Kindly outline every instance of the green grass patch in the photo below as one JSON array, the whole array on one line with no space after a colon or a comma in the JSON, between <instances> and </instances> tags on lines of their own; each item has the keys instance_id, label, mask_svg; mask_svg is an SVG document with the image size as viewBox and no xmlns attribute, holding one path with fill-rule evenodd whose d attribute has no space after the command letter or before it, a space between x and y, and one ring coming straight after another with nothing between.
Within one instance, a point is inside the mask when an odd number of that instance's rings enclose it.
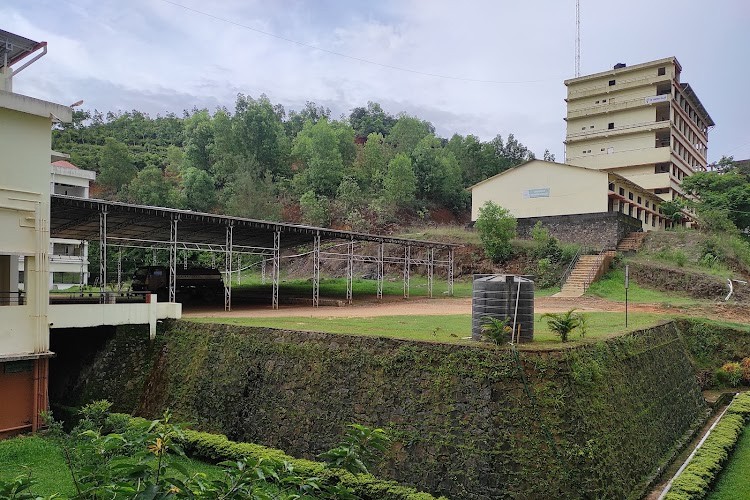
<instances>
[{"instance_id":1,"label":"green grass patch","mask_svg":"<svg viewBox=\"0 0 750 500\"><path fill-rule=\"evenodd\" d=\"M36 483L31 490L37 495L46 496L57 494L66 497L75 494L74 485L61 447L56 441L37 435L17 437L0 441L0 480L11 480L21 475L31 474ZM174 463L183 465L191 474L202 473L210 480L219 479L224 475L221 468L213 465L183 457L175 456L170 456L170 460Z\"/></svg>"},{"instance_id":2,"label":"green grass patch","mask_svg":"<svg viewBox=\"0 0 750 500\"><path fill-rule=\"evenodd\" d=\"M717 483L714 488L713 492L708 496L708 500L733 500L747 497L750 491L750 427L746 426L731 456L730 460L721 474Z\"/></svg>"},{"instance_id":3,"label":"green grass patch","mask_svg":"<svg viewBox=\"0 0 750 500\"><path fill-rule=\"evenodd\" d=\"M310 331L341 334L379 336L410 340L450 343L472 343L467 337L471 337L471 314L433 316L425 315L395 316L385 316L361 318L314 318L292 317L266 318L191 318L190 321L205 323L219 323L258 327L265 327L301 331ZM588 331L585 340L594 340L614 336L625 332L652 326L665 318L661 315L648 313L630 313L627 327L625 327L624 313L591 312L586 314L588 321ZM538 313L535 317L535 340L533 345L544 346L556 346L561 344L558 337L547 328L547 324ZM571 336L571 345L580 342L579 334L575 331Z\"/></svg>"},{"instance_id":4,"label":"green grass patch","mask_svg":"<svg viewBox=\"0 0 750 500\"><path fill-rule=\"evenodd\" d=\"M700 301L685 295L644 288L635 283L631 280L629 285L628 296L629 302L638 303L665 304L673 306L683 306L699 304ZM624 273L624 269L614 269L606 274L601 278L590 285L585 294L604 298L613 301L625 302Z\"/></svg>"}]
</instances>

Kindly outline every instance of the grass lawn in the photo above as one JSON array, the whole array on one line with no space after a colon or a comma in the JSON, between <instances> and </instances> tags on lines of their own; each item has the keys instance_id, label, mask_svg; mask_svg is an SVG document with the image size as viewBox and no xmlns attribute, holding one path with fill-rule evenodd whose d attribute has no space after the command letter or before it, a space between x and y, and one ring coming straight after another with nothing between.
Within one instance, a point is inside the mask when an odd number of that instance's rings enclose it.
<instances>
[{"instance_id":1,"label":"grass lawn","mask_svg":"<svg viewBox=\"0 0 750 500\"><path fill-rule=\"evenodd\" d=\"M628 301L634 303L667 304L674 306L687 306L701 303L701 301L683 294L673 293L643 288L631 281L628 292ZM624 275L624 270L620 269L616 269L607 273L601 278L590 285L586 294L600 297L615 301L625 302Z\"/></svg>"},{"instance_id":2,"label":"grass lawn","mask_svg":"<svg viewBox=\"0 0 750 500\"><path fill-rule=\"evenodd\" d=\"M0 480L11 480L20 475L31 473L32 478L38 482L31 490L37 495L46 496L57 494L66 497L75 494L74 486L61 449L58 444L51 440L38 435L22 436L0 441ZM199 472L206 474L207 479L220 479L223 475L221 468L201 462L179 457L169 457L176 463L180 463L192 474Z\"/></svg>"},{"instance_id":3,"label":"grass lawn","mask_svg":"<svg viewBox=\"0 0 750 500\"><path fill-rule=\"evenodd\" d=\"M431 316L422 315L402 316L386 316L363 318L314 318L292 317L268 318L193 318L189 320L204 323L220 323L264 327L304 331L313 331L343 334L380 336L410 340L431 341L450 343L471 343L466 337L471 336L471 315L459 315ZM610 337L629 331L654 325L664 319L664 315L648 313L630 313L628 327L624 327L624 313L588 312L588 332L585 341ZM548 330L545 319L540 321L541 314L536 314L535 341L529 347L553 348L561 345L558 337ZM573 345L580 342L578 334L573 332L569 344Z\"/></svg>"},{"instance_id":4,"label":"grass lawn","mask_svg":"<svg viewBox=\"0 0 750 500\"><path fill-rule=\"evenodd\" d=\"M732 500L750 497L750 425L744 429L729 461L722 472L717 483L707 500Z\"/></svg>"}]
</instances>

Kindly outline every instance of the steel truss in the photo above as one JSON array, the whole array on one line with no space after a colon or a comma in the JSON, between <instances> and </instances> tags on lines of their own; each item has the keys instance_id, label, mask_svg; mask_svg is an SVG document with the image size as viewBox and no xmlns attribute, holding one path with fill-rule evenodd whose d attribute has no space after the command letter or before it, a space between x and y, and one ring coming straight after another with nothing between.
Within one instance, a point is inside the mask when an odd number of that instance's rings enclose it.
<instances>
[{"instance_id":1,"label":"steel truss","mask_svg":"<svg viewBox=\"0 0 750 500\"><path fill-rule=\"evenodd\" d=\"M278 291L279 293L280 253L280 240L281 232L277 229L274 233L273 261L272 274L272 309L279 309Z\"/></svg>"},{"instance_id":2,"label":"steel truss","mask_svg":"<svg viewBox=\"0 0 750 500\"><path fill-rule=\"evenodd\" d=\"M313 307L319 307L320 269L320 237L319 233L315 235L313 243L313 282L312 303Z\"/></svg>"},{"instance_id":3,"label":"steel truss","mask_svg":"<svg viewBox=\"0 0 750 500\"><path fill-rule=\"evenodd\" d=\"M224 301L225 311L231 311L232 277L232 259L233 227L234 226L230 225L226 228L225 260L224 292Z\"/></svg>"},{"instance_id":4,"label":"steel truss","mask_svg":"<svg viewBox=\"0 0 750 500\"><path fill-rule=\"evenodd\" d=\"M348 304L352 304L353 300L353 277L354 255L354 241L350 240L347 245L347 293L346 298Z\"/></svg>"},{"instance_id":5,"label":"steel truss","mask_svg":"<svg viewBox=\"0 0 750 500\"><path fill-rule=\"evenodd\" d=\"M105 291L107 275L107 212L106 210L99 213L99 277L100 293ZM103 293L102 295L102 301L103 299Z\"/></svg>"},{"instance_id":6,"label":"steel truss","mask_svg":"<svg viewBox=\"0 0 750 500\"><path fill-rule=\"evenodd\" d=\"M407 245L404 249L403 272L403 290L404 298L409 298L410 286L411 257L411 246Z\"/></svg>"},{"instance_id":7,"label":"steel truss","mask_svg":"<svg viewBox=\"0 0 750 500\"><path fill-rule=\"evenodd\" d=\"M177 279L176 275L177 257L177 233L179 216L173 216L170 222L170 236L169 259L169 302L176 302L176 283Z\"/></svg>"}]
</instances>

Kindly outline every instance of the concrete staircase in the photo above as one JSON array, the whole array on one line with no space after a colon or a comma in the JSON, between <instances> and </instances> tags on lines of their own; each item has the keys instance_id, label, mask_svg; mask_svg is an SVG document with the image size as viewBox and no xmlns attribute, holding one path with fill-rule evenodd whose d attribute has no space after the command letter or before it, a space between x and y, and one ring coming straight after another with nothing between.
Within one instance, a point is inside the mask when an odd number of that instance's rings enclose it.
<instances>
[{"instance_id":1,"label":"concrete staircase","mask_svg":"<svg viewBox=\"0 0 750 500\"><path fill-rule=\"evenodd\" d=\"M639 250L642 245L645 238L648 233L640 231L638 232L632 232L620 241L617 246L617 250L621 252L634 252Z\"/></svg>"},{"instance_id":2,"label":"concrete staircase","mask_svg":"<svg viewBox=\"0 0 750 500\"><path fill-rule=\"evenodd\" d=\"M617 252L612 250L608 250L594 255L581 255L569 275L560 292L554 295L556 297L579 297L583 295L590 284L607 271Z\"/></svg>"}]
</instances>

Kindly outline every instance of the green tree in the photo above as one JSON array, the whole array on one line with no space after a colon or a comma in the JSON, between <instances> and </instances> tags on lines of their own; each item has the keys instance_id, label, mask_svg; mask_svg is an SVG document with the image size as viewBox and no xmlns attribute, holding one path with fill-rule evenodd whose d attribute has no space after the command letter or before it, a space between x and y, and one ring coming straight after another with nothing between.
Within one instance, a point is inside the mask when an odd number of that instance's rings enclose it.
<instances>
[{"instance_id":1,"label":"green tree","mask_svg":"<svg viewBox=\"0 0 750 500\"><path fill-rule=\"evenodd\" d=\"M228 214L243 217L266 220L280 221L282 216L280 203L276 195L276 186L273 181L271 173L267 172L263 177L258 178L256 174L251 172L243 172L237 176L236 180L225 190L224 194L227 199L226 206Z\"/></svg>"},{"instance_id":2,"label":"green tree","mask_svg":"<svg viewBox=\"0 0 750 500\"><path fill-rule=\"evenodd\" d=\"M396 153L411 153L423 138L434 135L434 126L428 122L420 120L418 118L406 115L401 115L391 129L390 133L386 138L386 142L393 148Z\"/></svg>"},{"instance_id":3,"label":"green tree","mask_svg":"<svg viewBox=\"0 0 750 500\"><path fill-rule=\"evenodd\" d=\"M207 110L201 110L196 112L185 120L185 135L186 139L185 156L186 166L208 171L211 165L211 151L214 141L214 132L212 124L212 120Z\"/></svg>"},{"instance_id":4,"label":"green tree","mask_svg":"<svg viewBox=\"0 0 750 500\"><path fill-rule=\"evenodd\" d=\"M414 149L412 155L414 172L416 179L416 192L419 199L434 202L458 210L462 209L467 196L462 187L459 164L452 152L443 149L440 140L434 136L430 135L423 138Z\"/></svg>"},{"instance_id":5,"label":"green tree","mask_svg":"<svg viewBox=\"0 0 750 500\"><path fill-rule=\"evenodd\" d=\"M192 210L203 212L208 212L215 208L217 201L216 190L214 180L207 171L193 167L189 167L184 172L181 185L183 193L184 203L185 208Z\"/></svg>"},{"instance_id":6,"label":"green tree","mask_svg":"<svg viewBox=\"0 0 750 500\"><path fill-rule=\"evenodd\" d=\"M367 137L371 134L379 134L383 136L387 136L396 122L396 118L384 112L380 104L368 100L367 107L357 107L352 110L349 116L349 122L358 137Z\"/></svg>"},{"instance_id":7,"label":"green tree","mask_svg":"<svg viewBox=\"0 0 750 500\"><path fill-rule=\"evenodd\" d=\"M178 193L176 187L173 183L166 179L162 171L157 167L153 166L149 166L139 172L127 187L127 198L129 202L154 206L160 206L175 207L178 202Z\"/></svg>"},{"instance_id":8,"label":"green tree","mask_svg":"<svg viewBox=\"0 0 750 500\"><path fill-rule=\"evenodd\" d=\"M111 137L107 137L101 152L99 162L100 167L98 179L99 183L112 192L116 192L131 181L137 174L137 170L134 165L127 146Z\"/></svg>"},{"instance_id":9,"label":"green tree","mask_svg":"<svg viewBox=\"0 0 750 500\"><path fill-rule=\"evenodd\" d=\"M413 170L411 160L408 155L402 153L397 155L394 159L389 162L387 173L384 180L383 195L386 201L395 208L404 208L408 207L414 203L414 197L416 190L416 177Z\"/></svg>"},{"instance_id":10,"label":"green tree","mask_svg":"<svg viewBox=\"0 0 750 500\"><path fill-rule=\"evenodd\" d=\"M300 207L302 214L302 219L305 223L316 226L328 226L330 223L330 210L328 198L324 196L318 196L311 190L304 193L300 198Z\"/></svg>"},{"instance_id":11,"label":"green tree","mask_svg":"<svg viewBox=\"0 0 750 500\"><path fill-rule=\"evenodd\" d=\"M682 186L687 192L700 198L697 204L698 211L708 209L725 211L732 222L742 231L750 229L750 183L747 177L733 169L723 172L699 172L692 175L683 180Z\"/></svg>"},{"instance_id":12,"label":"green tree","mask_svg":"<svg viewBox=\"0 0 750 500\"><path fill-rule=\"evenodd\" d=\"M298 192L312 191L317 196L333 197L343 177L344 167L340 146L340 139L338 131L326 119L322 119L316 123L307 122L295 140L292 152L293 156L303 162L305 166L294 178L294 185Z\"/></svg>"},{"instance_id":13,"label":"green tree","mask_svg":"<svg viewBox=\"0 0 750 500\"><path fill-rule=\"evenodd\" d=\"M475 225L486 254L495 262L501 262L508 259L512 253L511 240L516 234L517 220L512 216L508 210L498 205L491 201L487 201L480 209Z\"/></svg>"}]
</instances>

